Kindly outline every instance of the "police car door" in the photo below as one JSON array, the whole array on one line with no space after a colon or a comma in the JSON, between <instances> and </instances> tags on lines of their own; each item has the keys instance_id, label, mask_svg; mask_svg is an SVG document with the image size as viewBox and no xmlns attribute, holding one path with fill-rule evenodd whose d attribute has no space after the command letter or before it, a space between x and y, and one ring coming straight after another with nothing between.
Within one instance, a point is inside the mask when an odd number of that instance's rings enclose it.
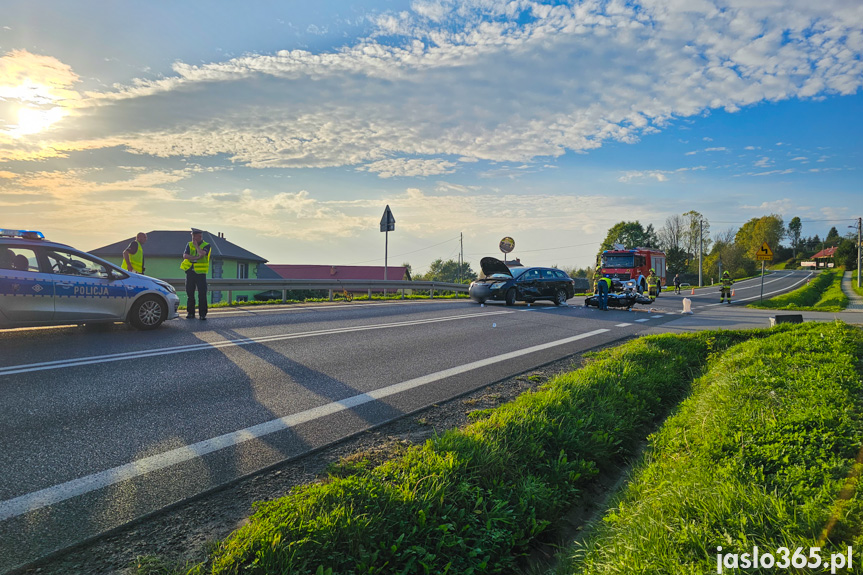
<instances>
[{"instance_id":1,"label":"police car door","mask_svg":"<svg viewBox=\"0 0 863 575\"><path fill-rule=\"evenodd\" d=\"M50 274L40 272L37 256L33 248L0 246L3 252L0 258L0 312L7 321L20 325L27 324L35 325L52 321L54 314L54 289Z\"/></svg>"},{"instance_id":2,"label":"police car door","mask_svg":"<svg viewBox=\"0 0 863 575\"><path fill-rule=\"evenodd\" d=\"M55 297L55 321L124 320L127 306L126 290L123 282L114 277L112 270L98 261L78 252L59 249L48 249L46 253L54 283Z\"/></svg>"}]
</instances>

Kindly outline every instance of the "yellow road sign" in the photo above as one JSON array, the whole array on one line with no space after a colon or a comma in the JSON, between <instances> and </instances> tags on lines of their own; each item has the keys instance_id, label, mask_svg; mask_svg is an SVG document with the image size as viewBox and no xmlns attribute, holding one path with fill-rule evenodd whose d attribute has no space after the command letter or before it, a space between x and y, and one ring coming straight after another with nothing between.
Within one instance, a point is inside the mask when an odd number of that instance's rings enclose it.
<instances>
[{"instance_id":1,"label":"yellow road sign","mask_svg":"<svg viewBox=\"0 0 863 575\"><path fill-rule=\"evenodd\" d=\"M765 241L757 252L756 255L756 261L772 261L773 257L773 252Z\"/></svg>"}]
</instances>

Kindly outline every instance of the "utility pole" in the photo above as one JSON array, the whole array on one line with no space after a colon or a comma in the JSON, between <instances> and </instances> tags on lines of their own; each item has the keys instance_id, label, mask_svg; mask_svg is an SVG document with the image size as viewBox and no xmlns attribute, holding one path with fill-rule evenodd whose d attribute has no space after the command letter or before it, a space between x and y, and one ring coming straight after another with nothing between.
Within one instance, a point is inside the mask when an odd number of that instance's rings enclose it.
<instances>
[{"instance_id":1,"label":"utility pole","mask_svg":"<svg viewBox=\"0 0 863 575\"><path fill-rule=\"evenodd\" d=\"M459 283L463 282L463 266L464 262L463 255L463 234L464 233L460 232L460 243L459 266Z\"/></svg>"},{"instance_id":2,"label":"utility pole","mask_svg":"<svg viewBox=\"0 0 863 575\"><path fill-rule=\"evenodd\" d=\"M703 267L703 220L700 220L699 223L699 287L703 287L702 273Z\"/></svg>"},{"instance_id":3,"label":"utility pole","mask_svg":"<svg viewBox=\"0 0 863 575\"><path fill-rule=\"evenodd\" d=\"M858 218L858 241L857 276L857 282L858 288L863 287L861 284L861 235L863 235L863 218Z\"/></svg>"}]
</instances>

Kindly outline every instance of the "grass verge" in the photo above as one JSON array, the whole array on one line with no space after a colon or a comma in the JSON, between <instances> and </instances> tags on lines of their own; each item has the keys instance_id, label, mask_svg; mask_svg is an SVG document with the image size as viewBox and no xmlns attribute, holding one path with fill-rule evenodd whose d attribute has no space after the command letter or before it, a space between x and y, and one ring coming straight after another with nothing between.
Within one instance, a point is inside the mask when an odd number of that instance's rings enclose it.
<instances>
[{"instance_id":1,"label":"grass verge","mask_svg":"<svg viewBox=\"0 0 863 575\"><path fill-rule=\"evenodd\" d=\"M809 566L795 573L823 573L808 556L810 547L821 547L821 557L846 552L850 545L856 553L863 542L863 497L857 488L861 469L863 426L861 363L863 356L863 331L840 323L828 324L812 323L737 347L713 361L706 375L694 383L694 393L654 436L638 470L589 538L571 552L571 559L557 572L586 574L651 573L677 574L730 572L777 573L781 568L748 568L736 554L752 553L754 546L782 561L781 547L787 548L791 557L800 546Z\"/></svg>"},{"instance_id":2,"label":"grass verge","mask_svg":"<svg viewBox=\"0 0 863 575\"><path fill-rule=\"evenodd\" d=\"M249 523L224 540L204 563L197 565L190 573L432 573L491 573L506 570L537 541L549 537L555 523L578 499L580 492L601 469L616 469L689 391L692 380L700 374L711 354L763 332L704 332L692 335L647 337L595 355L584 368L554 379L539 392L527 394L498 409L473 412L470 426L443 434L378 466L363 460L346 462L333 468L327 481L298 488L279 500L258 503Z\"/></svg>"},{"instance_id":3,"label":"grass verge","mask_svg":"<svg viewBox=\"0 0 863 575\"><path fill-rule=\"evenodd\" d=\"M841 280L844 273L843 267L829 271L825 271L818 275L808 284L791 292L759 302L754 302L746 306L751 308L785 310L837 312L846 308L848 304L848 299L842 291L841 286Z\"/></svg>"}]
</instances>

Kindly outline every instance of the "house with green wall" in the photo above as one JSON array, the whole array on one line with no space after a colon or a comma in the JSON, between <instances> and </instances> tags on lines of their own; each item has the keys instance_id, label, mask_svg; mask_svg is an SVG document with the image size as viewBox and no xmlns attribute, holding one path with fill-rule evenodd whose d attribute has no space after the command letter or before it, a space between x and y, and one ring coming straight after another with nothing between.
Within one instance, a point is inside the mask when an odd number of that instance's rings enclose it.
<instances>
[{"instance_id":1,"label":"house with green wall","mask_svg":"<svg viewBox=\"0 0 863 575\"><path fill-rule=\"evenodd\" d=\"M210 266L208 278L239 279L272 278L277 276L266 267L267 260L229 241L221 233L215 234L204 231L203 240L211 245ZM190 230L176 231L156 230L147 233L148 239L144 247L144 274L158 279L184 279L186 274L180 268L185 247L191 240ZM88 252L118 265L123 261L122 253L135 238L131 237ZM234 301L245 301L254 299L255 291L233 291ZM209 290L209 303L218 303L227 298L227 292ZM181 288L178 292L181 305L185 305L186 301L185 291Z\"/></svg>"}]
</instances>

